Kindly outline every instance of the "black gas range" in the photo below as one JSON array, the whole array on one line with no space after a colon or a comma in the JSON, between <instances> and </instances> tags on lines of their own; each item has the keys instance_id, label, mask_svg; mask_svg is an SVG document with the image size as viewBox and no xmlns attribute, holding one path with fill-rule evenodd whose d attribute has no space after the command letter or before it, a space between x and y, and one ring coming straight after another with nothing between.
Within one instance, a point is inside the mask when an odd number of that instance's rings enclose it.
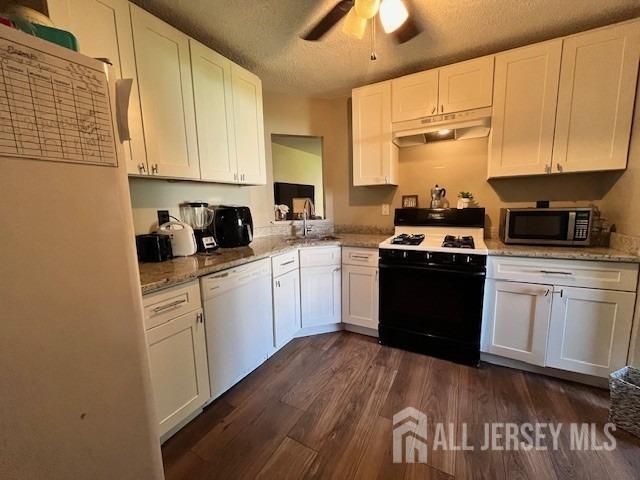
<instances>
[{"instance_id":1,"label":"black gas range","mask_svg":"<svg viewBox=\"0 0 640 480\"><path fill-rule=\"evenodd\" d=\"M469 365L478 365L480 354L480 339L485 278L486 274L486 251L482 238L484 223L484 209L469 209L461 215L459 210L439 209L397 209L395 217L397 235L381 244L379 260L379 341L383 344L414 351ZM425 235L420 242L397 243L392 240L402 234L403 227L412 231L407 236ZM422 234L415 231L424 228Z\"/></svg>"}]
</instances>

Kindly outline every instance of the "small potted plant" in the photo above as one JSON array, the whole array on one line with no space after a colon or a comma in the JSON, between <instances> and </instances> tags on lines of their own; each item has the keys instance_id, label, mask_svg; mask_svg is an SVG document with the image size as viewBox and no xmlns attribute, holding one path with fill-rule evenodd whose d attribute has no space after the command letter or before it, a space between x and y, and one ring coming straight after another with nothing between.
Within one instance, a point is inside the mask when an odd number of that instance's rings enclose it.
<instances>
[{"instance_id":1,"label":"small potted plant","mask_svg":"<svg viewBox=\"0 0 640 480\"><path fill-rule=\"evenodd\" d=\"M460 209L469 208L473 200L473 194L470 192L462 191L458 193L458 197L457 208Z\"/></svg>"}]
</instances>

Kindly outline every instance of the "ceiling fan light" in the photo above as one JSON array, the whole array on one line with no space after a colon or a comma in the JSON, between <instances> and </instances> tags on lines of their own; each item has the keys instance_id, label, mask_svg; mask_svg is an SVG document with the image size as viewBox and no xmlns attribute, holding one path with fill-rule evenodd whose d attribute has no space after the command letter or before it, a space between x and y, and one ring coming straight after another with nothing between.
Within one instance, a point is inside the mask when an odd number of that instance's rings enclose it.
<instances>
[{"instance_id":1,"label":"ceiling fan light","mask_svg":"<svg viewBox=\"0 0 640 480\"><path fill-rule=\"evenodd\" d=\"M380 5L380 0L355 0L354 8L357 15L366 20L373 18L378 12Z\"/></svg>"},{"instance_id":2,"label":"ceiling fan light","mask_svg":"<svg viewBox=\"0 0 640 480\"><path fill-rule=\"evenodd\" d=\"M343 32L354 37L358 39L362 39L364 35L366 28L367 24L367 20L359 16L356 12L353 6L348 13L343 24L342 28Z\"/></svg>"},{"instance_id":3,"label":"ceiling fan light","mask_svg":"<svg viewBox=\"0 0 640 480\"><path fill-rule=\"evenodd\" d=\"M380 19L383 27L386 33L391 33L404 24L408 17L408 11L402 0L382 0L379 9Z\"/></svg>"}]
</instances>

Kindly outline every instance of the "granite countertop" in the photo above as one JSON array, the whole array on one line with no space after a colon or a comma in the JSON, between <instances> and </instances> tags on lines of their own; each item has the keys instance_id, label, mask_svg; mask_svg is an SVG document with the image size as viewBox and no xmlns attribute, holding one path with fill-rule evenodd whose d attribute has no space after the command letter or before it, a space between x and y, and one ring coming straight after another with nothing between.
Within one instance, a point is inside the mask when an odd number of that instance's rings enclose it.
<instances>
[{"instance_id":1,"label":"granite countertop","mask_svg":"<svg viewBox=\"0 0 640 480\"><path fill-rule=\"evenodd\" d=\"M488 248L489 255L496 256L509 256L538 258L561 259L579 260L604 261L626 263L640 263L640 256L606 247L572 247L550 246L508 245L496 239L486 239L485 242Z\"/></svg>"},{"instance_id":2,"label":"granite countertop","mask_svg":"<svg viewBox=\"0 0 640 480\"><path fill-rule=\"evenodd\" d=\"M314 239L296 243L287 242L287 237L279 236L273 236L256 238L249 246L229 249L219 249L215 255L196 255L188 257L178 257L164 262L154 263L139 263L142 295L146 294L191 280L205 275L276 255L294 249L315 246L322 246L339 245L347 247L376 248L389 235L365 234L335 234L336 240L324 240Z\"/></svg>"}]
</instances>

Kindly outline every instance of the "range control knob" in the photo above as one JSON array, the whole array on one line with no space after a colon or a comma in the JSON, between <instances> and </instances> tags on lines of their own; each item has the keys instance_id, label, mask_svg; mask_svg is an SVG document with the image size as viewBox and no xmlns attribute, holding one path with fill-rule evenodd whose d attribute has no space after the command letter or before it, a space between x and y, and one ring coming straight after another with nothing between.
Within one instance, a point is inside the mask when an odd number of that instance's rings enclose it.
<instances>
[{"instance_id":1,"label":"range control knob","mask_svg":"<svg viewBox=\"0 0 640 480\"><path fill-rule=\"evenodd\" d=\"M473 258L469 255L468 254L465 258L465 263L469 264L472 263Z\"/></svg>"}]
</instances>

